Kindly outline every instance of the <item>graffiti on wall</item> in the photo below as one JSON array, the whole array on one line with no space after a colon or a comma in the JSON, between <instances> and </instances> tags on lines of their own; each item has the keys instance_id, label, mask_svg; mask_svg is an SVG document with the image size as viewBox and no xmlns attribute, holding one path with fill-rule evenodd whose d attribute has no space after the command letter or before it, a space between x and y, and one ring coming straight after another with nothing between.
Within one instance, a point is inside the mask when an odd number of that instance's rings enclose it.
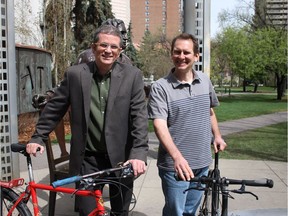
<instances>
[{"instance_id":1,"label":"graffiti on wall","mask_svg":"<svg viewBox=\"0 0 288 216\"><path fill-rule=\"evenodd\" d=\"M16 61L17 79L18 113L19 114L30 112L34 112L35 110L31 104L33 95L37 94L41 94L52 88L52 78L51 74L52 60L51 53L39 48L23 46L16 46Z\"/></svg>"}]
</instances>

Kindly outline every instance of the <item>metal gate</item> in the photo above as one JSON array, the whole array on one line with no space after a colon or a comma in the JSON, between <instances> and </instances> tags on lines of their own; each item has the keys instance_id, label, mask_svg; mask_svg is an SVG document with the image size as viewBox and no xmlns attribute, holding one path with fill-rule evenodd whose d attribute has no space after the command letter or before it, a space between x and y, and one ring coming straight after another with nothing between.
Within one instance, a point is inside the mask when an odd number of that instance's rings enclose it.
<instances>
[{"instance_id":1,"label":"metal gate","mask_svg":"<svg viewBox=\"0 0 288 216\"><path fill-rule=\"evenodd\" d=\"M1 23L0 27L1 33L0 40L1 38L0 45L0 125L1 167L1 180L9 180L13 177L19 177L19 162L18 155L12 154L10 148L11 143L17 142L18 138L17 115L17 99L16 78L15 55L14 16L14 1L8 0L1 0Z\"/></svg>"}]
</instances>

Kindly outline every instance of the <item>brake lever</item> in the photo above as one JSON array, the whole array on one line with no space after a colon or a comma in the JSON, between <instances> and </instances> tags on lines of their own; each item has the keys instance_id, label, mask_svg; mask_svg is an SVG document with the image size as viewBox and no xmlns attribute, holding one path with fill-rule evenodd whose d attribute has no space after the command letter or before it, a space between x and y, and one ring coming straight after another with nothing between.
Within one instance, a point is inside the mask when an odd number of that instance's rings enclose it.
<instances>
[{"instance_id":1,"label":"brake lever","mask_svg":"<svg viewBox=\"0 0 288 216\"><path fill-rule=\"evenodd\" d=\"M231 190L231 192L241 194L249 194L255 197L257 201L259 198L256 194L252 193L254 192L246 191L245 189L245 185L242 185L240 189L236 190Z\"/></svg>"},{"instance_id":2,"label":"brake lever","mask_svg":"<svg viewBox=\"0 0 288 216\"><path fill-rule=\"evenodd\" d=\"M198 184L200 185L198 185L195 187L191 187L183 191L183 193L186 193L187 191L195 189L195 190L204 191L207 189L201 185L201 183Z\"/></svg>"},{"instance_id":3,"label":"brake lever","mask_svg":"<svg viewBox=\"0 0 288 216\"><path fill-rule=\"evenodd\" d=\"M78 190L89 190L89 188L93 188L97 185L96 184L93 178L89 177L90 178L85 178L81 180L79 186Z\"/></svg>"}]
</instances>

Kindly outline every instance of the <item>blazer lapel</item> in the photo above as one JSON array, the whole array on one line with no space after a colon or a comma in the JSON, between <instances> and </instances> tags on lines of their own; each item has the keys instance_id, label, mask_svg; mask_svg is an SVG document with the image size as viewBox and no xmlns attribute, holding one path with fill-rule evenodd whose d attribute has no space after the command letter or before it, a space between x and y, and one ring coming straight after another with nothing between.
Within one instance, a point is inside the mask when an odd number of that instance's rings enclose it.
<instances>
[{"instance_id":1,"label":"blazer lapel","mask_svg":"<svg viewBox=\"0 0 288 216\"><path fill-rule=\"evenodd\" d=\"M116 64L111 74L111 81L110 86L108 99L107 106L107 112L109 113L111 111L114 104L114 101L116 97L122 82L123 75L122 68L117 64Z\"/></svg>"},{"instance_id":2,"label":"blazer lapel","mask_svg":"<svg viewBox=\"0 0 288 216\"><path fill-rule=\"evenodd\" d=\"M94 66L95 63L93 62L94 64L88 64L89 68L89 69L85 66L80 75L81 77L81 82L83 98L84 111L85 115L86 124L88 125L89 119L90 108L91 98L91 80L93 76L94 69L93 65ZM90 71L86 71L89 70L90 68Z\"/></svg>"}]
</instances>

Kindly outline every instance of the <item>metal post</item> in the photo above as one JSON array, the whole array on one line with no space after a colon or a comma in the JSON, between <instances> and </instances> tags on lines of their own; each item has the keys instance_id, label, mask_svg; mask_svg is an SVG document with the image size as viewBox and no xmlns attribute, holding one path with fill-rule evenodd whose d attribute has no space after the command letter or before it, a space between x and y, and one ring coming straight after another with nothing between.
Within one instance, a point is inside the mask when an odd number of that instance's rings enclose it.
<instances>
[{"instance_id":1,"label":"metal post","mask_svg":"<svg viewBox=\"0 0 288 216\"><path fill-rule=\"evenodd\" d=\"M1 53L0 74L0 126L1 163L1 180L9 180L13 177L19 177L19 162L18 155L11 154L10 146L12 142L17 142L18 138L17 106L17 97L16 78L15 55L14 13L14 0L7 0L5 1L1 1L1 18L2 22L1 29L1 40L2 45L0 48Z\"/></svg>"},{"instance_id":2,"label":"metal post","mask_svg":"<svg viewBox=\"0 0 288 216\"><path fill-rule=\"evenodd\" d=\"M195 35L195 21L196 15L195 4L195 0L183 0L183 4L184 18L184 32L187 33Z\"/></svg>"}]
</instances>

